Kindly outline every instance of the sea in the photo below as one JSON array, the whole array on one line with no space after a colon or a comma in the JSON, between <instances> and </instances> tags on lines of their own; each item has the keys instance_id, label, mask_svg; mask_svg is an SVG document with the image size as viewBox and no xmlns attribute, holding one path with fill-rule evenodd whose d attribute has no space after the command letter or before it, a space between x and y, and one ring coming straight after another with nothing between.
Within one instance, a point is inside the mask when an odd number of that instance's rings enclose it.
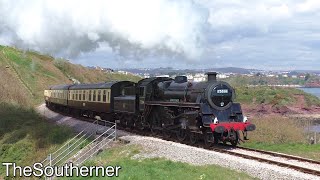
<instances>
[{"instance_id":1,"label":"sea","mask_svg":"<svg viewBox=\"0 0 320 180\"><path fill-rule=\"evenodd\" d=\"M318 97L319 99L320 97L320 88L298 88L306 92L314 95ZM309 131L313 132L317 132L320 133L320 124L316 124L316 125L311 126L309 130Z\"/></svg>"},{"instance_id":2,"label":"sea","mask_svg":"<svg viewBox=\"0 0 320 180\"><path fill-rule=\"evenodd\" d=\"M318 97L319 99L320 97L320 88L297 88L300 89L306 92L314 95Z\"/></svg>"}]
</instances>

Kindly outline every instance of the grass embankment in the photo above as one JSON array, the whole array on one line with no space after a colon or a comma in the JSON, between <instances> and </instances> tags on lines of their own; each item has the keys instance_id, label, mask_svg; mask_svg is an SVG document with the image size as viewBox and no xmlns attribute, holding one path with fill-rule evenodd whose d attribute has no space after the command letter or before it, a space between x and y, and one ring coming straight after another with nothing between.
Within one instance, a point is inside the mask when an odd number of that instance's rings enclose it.
<instances>
[{"instance_id":1,"label":"grass embankment","mask_svg":"<svg viewBox=\"0 0 320 180\"><path fill-rule=\"evenodd\" d=\"M79 65L74 65L64 60L57 60L52 57L29 51L23 51L10 47L0 46L0 156L1 162L16 162L18 166L32 165L32 163L42 161L46 156L65 142L74 135L71 129L54 125L41 117L34 111L34 107L43 102L43 90L54 84L69 84L73 82L68 78L74 78L84 83L105 81L112 80L122 80L128 77L134 79L138 77L128 76L115 73L110 74L101 71L88 69ZM0 165L0 180L4 173L4 167Z\"/></svg>"},{"instance_id":2,"label":"grass embankment","mask_svg":"<svg viewBox=\"0 0 320 180\"><path fill-rule=\"evenodd\" d=\"M249 136L250 140L242 144L242 146L259 149L272 151L290 154L313 159L320 161L320 144L310 145L307 140L305 131L305 127L301 122L291 119L287 117L275 116L269 116L267 117L255 118L250 121L256 125L256 129L254 132L250 132Z\"/></svg>"},{"instance_id":3,"label":"grass embankment","mask_svg":"<svg viewBox=\"0 0 320 180\"><path fill-rule=\"evenodd\" d=\"M133 145L125 145L127 146L115 147L107 151L105 151L100 154L92 160L86 162L85 165L88 166L107 166L111 165L113 166L120 165L121 167L118 179L179 179L183 180L188 179L253 179L253 178L243 173L238 172L221 167L212 165L198 166L191 165L184 163L174 162L160 158L144 159L136 159L132 157L137 154L141 151L141 147ZM93 177L92 179L105 179L105 177ZM88 179L79 177L80 178L71 178L74 179ZM61 179L67 179L66 177Z\"/></svg>"},{"instance_id":4,"label":"grass embankment","mask_svg":"<svg viewBox=\"0 0 320 180\"><path fill-rule=\"evenodd\" d=\"M16 162L18 166L31 165L35 162L40 162L51 152L59 147L59 146L73 135L72 130L66 127L63 127L52 124L38 115L33 109L29 108L25 108L19 107L15 105L11 105L6 103L0 103L0 156L1 162ZM5 175L5 171L4 166L0 166L0 177Z\"/></svg>"},{"instance_id":5,"label":"grass embankment","mask_svg":"<svg viewBox=\"0 0 320 180\"><path fill-rule=\"evenodd\" d=\"M237 97L235 101L248 105L256 105L264 103L265 104L269 104L273 106L295 105L302 102L298 102L296 97L302 95L305 101L305 108L309 107L313 105L320 106L320 99L313 95L306 93L300 89L292 88L270 87L266 86L250 87L240 86L236 86L235 88Z\"/></svg>"},{"instance_id":6,"label":"grass embankment","mask_svg":"<svg viewBox=\"0 0 320 180\"><path fill-rule=\"evenodd\" d=\"M309 81L311 81L315 79L319 79L315 76L310 76L310 74L308 79L304 78L297 78L278 76L280 77L269 77L262 75L249 76L243 75L238 75L236 76L232 76L226 79L226 81L236 86L249 85L303 85Z\"/></svg>"}]
</instances>

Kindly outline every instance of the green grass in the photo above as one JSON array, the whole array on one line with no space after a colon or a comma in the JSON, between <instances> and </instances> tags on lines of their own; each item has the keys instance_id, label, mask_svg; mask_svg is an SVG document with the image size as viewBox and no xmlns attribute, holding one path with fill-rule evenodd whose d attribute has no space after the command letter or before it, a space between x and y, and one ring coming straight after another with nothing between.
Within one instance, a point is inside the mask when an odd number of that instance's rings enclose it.
<instances>
[{"instance_id":1,"label":"green grass","mask_svg":"<svg viewBox=\"0 0 320 180\"><path fill-rule=\"evenodd\" d=\"M303 157L318 160L320 161L320 144L312 145L308 144L307 135L304 131L306 127L302 124L303 122L289 118L280 116L266 116L268 117L263 117L251 119L251 122L256 125L256 130L249 133L249 141L240 145L256 149L266 150L289 154Z\"/></svg>"},{"instance_id":2,"label":"green grass","mask_svg":"<svg viewBox=\"0 0 320 180\"><path fill-rule=\"evenodd\" d=\"M0 156L1 162L15 162L20 165L32 165L33 162L38 162L43 160L47 155L50 152L62 145L68 139L74 135L71 129L66 127L61 127L51 123L39 116L33 109L23 108L16 106L4 103L0 103ZM0 176L4 176L4 167L0 165Z\"/></svg>"},{"instance_id":3,"label":"green grass","mask_svg":"<svg viewBox=\"0 0 320 180\"><path fill-rule=\"evenodd\" d=\"M299 89L293 88L267 87L269 86L249 87L241 86L237 86L236 88L235 86L236 94L236 101L247 104L259 104L263 103L270 104L274 106L279 106L292 105L296 103L297 103L296 100L295 96L298 95L303 95L305 99L306 103L307 106L318 105L320 105L320 99L310 94L306 93Z\"/></svg>"},{"instance_id":4,"label":"green grass","mask_svg":"<svg viewBox=\"0 0 320 180\"><path fill-rule=\"evenodd\" d=\"M141 150L140 146L128 145L125 146L116 147L107 150L103 152L93 159L85 163L86 166L110 166L108 165L117 166L121 166L118 179L159 179L175 179L179 180L194 179L247 179L253 179L253 178L244 173L238 172L225 168L213 165L196 166L185 163L169 161L162 158L142 159L133 159L132 157L136 154L138 154ZM77 178L61 178L64 179L88 179L83 177ZM92 179L105 179L105 177L93 177Z\"/></svg>"},{"instance_id":5,"label":"green grass","mask_svg":"<svg viewBox=\"0 0 320 180\"><path fill-rule=\"evenodd\" d=\"M226 79L226 81L230 83L234 86L253 85L269 85L267 84L274 85L282 84L297 85L304 85L306 82L304 78L300 78L284 77L273 77L257 76L253 76L249 77L244 75L240 75L236 76L232 76ZM314 76L312 76L312 78L317 78Z\"/></svg>"},{"instance_id":6,"label":"green grass","mask_svg":"<svg viewBox=\"0 0 320 180\"><path fill-rule=\"evenodd\" d=\"M272 151L288 154L299 156L303 157L320 161L320 144L312 145L307 144L303 143L295 143L275 144L267 143L257 142L250 142L242 144L245 148L246 147L257 149Z\"/></svg>"}]
</instances>

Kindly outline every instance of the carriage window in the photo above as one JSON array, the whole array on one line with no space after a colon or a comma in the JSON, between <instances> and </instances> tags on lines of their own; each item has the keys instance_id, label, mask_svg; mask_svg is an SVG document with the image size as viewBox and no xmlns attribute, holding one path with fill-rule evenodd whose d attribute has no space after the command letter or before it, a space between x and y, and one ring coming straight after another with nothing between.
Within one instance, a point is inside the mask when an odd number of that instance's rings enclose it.
<instances>
[{"instance_id":1,"label":"carriage window","mask_svg":"<svg viewBox=\"0 0 320 180\"><path fill-rule=\"evenodd\" d=\"M101 90L98 90L98 97L97 101L100 102L101 100Z\"/></svg>"},{"instance_id":2,"label":"carriage window","mask_svg":"<svg viewBox=\"0 0 320 180\"><path fill-rule=\"evenodd\" d=\"M82 98L82 89L79 94L79 99L81 102Z\"/></svg>"},{"instance_id":3,"label":"carriage window","mask_svg":"<svg viewBox=\"0 0 320 180\"><path fill-rule=\"evenodd\" d=\"M93 101L96 101L96 90L93 90Z\"/></svg>"},{"instance_id":4,"label":"carriage window","mask_svg":"<svg viewBox=\"0 0 320 180\"><path fill-rule=\"evenodd\" d=\"M111 103L110 102L110 92L108 90L107 97L107 102Z\"/></svg>"},{"instance_id":5,"label":"carriage window","mask_svg":"<svg viewBox=\"0 0 320 180\"><path fill-rule=\"evenodd\" d=\"M103 90L103 102L106 102L106 90Z\"/></svg>"},{"instance_id":6,"label":"carriage window","mask_svg":"<svg viewBox=\"0 0 320 180\"><path fill-rule=\"evenodd\" d=\"M89 90L89 101L91 101L92 97L91 90Z\"/></svg>"},{"instance_id":7,"label":"carriage window","mask_svg":"<svg viewBox=\"0 0 320 180\"><path fill-rule=\"evenodd\" d=\"M82 93L82 100L85 100L85 90L83 90Z\"/></svg>"}]
</instances>

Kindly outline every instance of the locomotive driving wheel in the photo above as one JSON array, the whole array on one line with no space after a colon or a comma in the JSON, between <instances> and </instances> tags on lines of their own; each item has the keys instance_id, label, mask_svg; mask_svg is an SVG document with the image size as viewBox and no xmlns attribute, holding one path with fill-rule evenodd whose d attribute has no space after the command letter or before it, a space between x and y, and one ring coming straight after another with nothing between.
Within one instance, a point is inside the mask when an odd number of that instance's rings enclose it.
<instances>
[{"instance_id":1,"label":"locomotive driving wheel","mask_svg":"<svg viewBox=\"0 0 320 180\"><path fill-rule=\"evenodd\" d=\"M172 134L171 130L167 128L163 128L162 133L164 138L167 139L171 138Z\"/></svg>"},{"instance_id":2,"label":"locomotive driving wheel","mask_svg":"<svg viewBox=\"0 0 320 180\"><path fill-rule=\"evenodd\" d=\"M150 126L149 124L150 130L152 135L154 136L158 135L160 131L159 128L160 130L158 123L159 125L159 120L156 115L152 115L150 121Z\"/></svg>"},{"instance_id":3,"label":"locomotive driving wheel","mask_svg":"<svg viewBox=\"0 0 320 180\"><path fill-rule=\"evenodd\" d=\"M150 128L151 133L153 136L157 136L159 134L159 130L156 128L158 127L152 126Z\"/></svg>"},{"instance_id":4,"label":"locomotive driving wheel","mask_svg":"<svg viewBox=\"0 0 320 180\"><path fill-rule=\"evenodd\" d=\"M178 141L182 142L186 140L187 136L187 130L185 129L179 128L177 132L176 133L176 134Z\"/></svg>"},{"instance_id":5,"label":"locomotive driving wheel","mask_svg":"<svg viewBox=\"0 0 320 180\"><path fill-rule=\"evenodd\" d=\"M198 134L195 132L190 132L189 135L189 140L191 145L193 145L197 143L199 138L198 139Z\"/></svg>"},{"instance_id":6,"label":"locomotive driving wheel","mask_svg":"<svg viewBox=\"0 0 320 180\"><path fill-rule=\"evenodd\" d=\"M143 117L142 116L138 116L134 122L133 126L134 126L135 129L142 131L146 128L144 128Z\"/></svg>"},{"instance_id":7,"label":"locomotive driving wheel","mask_svg":"<svg viewBox=\"0 0 320 180\"><path fill-rule=\"evenodd\" d=\"M209 128L208 130L206 130L203 132L204 144L206 148L208 148L212 146L213 146L214 142L214 138L213 134Z\"/></svg>"}]
</instances>

